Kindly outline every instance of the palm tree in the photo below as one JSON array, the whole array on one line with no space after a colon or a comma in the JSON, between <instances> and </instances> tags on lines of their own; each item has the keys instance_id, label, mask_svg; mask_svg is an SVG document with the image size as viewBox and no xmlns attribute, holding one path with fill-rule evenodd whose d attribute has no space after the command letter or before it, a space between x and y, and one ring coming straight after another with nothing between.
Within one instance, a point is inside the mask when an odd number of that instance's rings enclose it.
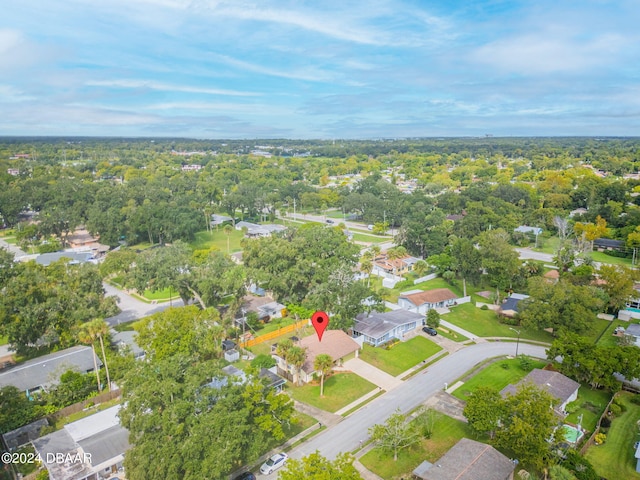
<instances>
[{"instance_id":1,"label":"palm tree","mask_svg":"<svg viewBox=\"0 0 640 480\"><path fill-rule=\"evenodd\" d=\"M98 367L97 362L97 358L94 345L95 337L91 329L90 328L89 323L84 323L86 324L81 325L78 331L77 336L80 342L91 346L93 353L94 370L95 370L97 379L98 389L101 393L102 390L100 380Z\"/></svg>"},{"instance_id":2,"label":"palm tree","mask_svg":"<svg viewBox=\"0 0 640 480\"><path fill-rule=\"evenodd\" d=\"M360 261L361 269L363 273L367 274L367 287L371 286L370 285L370 276L374 266L373 263L373 255L370 251L366 251L363 255Z\"/></svg>"},{"instance_id":3,"label":"palm tree","mask_svg":"<svg viewBox=\"0 0 640 480\"><path fill-rule=\"evenodd\" d=\"M314 361L314 366L315 370L320 372L321 376L321 383L320 396L323 397L324 378L332 372L333 366L333 360L331 356L327 354L319 354Z\"/></svg>"},{"instance_id":4,"label":"palm tree","mask_svg":"<svg viewBox=\"0 0 640 480\"><path fill-rule=\"evenodd\" d=\"M420 277L429 270L429 266L426 261L422 260L420 260L415 263L413 270L416 274Z\"/></svg>"},{"instance_id":5,"label":"palm tree","mask_svg":"<svg viewBox=\"0 0 640 480\"><path fill-rule=\"evenodd\" d=\"M290 339L286 339L278 343L276 350L276 355L283 360L284 364L284 370L288 372L289 364L289 360L290 350L294 347L293 343Z\"/></svg>"},{"instance_id":6,"label":"palm tree","mask_svg":"<svg viewBox=\"0 0 640 480\"><path fill-rule=\"evenodd\" d=\"M224 226L223 230L224 232L227 236L227 252L229 255L230 251L230 236L233 231L233 227L230 225L228 224Z\"/></svg>"},{"instance_id":7,"label":"palm tree","mask_svg":"<svg viewBox=\"0 0 640 480\"><path fill-rule=\"evenodd\" d=\"M288 356L288 361L294 368L296 380L295 384L296 383L299 387L301 384L301 374L302 368L306 360L307 354L306 349L298 346L293 346L289 349Z\"/></svg>"},{"instance_id":8,"label":"palm tree","mask_svg":"<svg viewBox=\"0 0 640 480\"><path fill-rule=\"evenodd\" d=\"M95 336L97 336L100 341L103 359L107 381L109 391L111 391L111 386L107 360L105 352L104 343L103 337L107 335L109 331L109 328L107 324L103 319L98 318L88 323L88 328L91 333Z\"/></svg>"}]
</instances>

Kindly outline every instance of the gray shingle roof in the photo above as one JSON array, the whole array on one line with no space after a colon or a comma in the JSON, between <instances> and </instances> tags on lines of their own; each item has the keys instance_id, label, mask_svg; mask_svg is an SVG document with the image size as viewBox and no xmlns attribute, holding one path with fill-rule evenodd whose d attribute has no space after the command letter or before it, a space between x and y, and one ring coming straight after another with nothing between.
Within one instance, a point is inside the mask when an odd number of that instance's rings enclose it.
<instances>
[{"instance_id":1,"label":"gray shingle roof","mask_svg":"<svg viewBox=\"0 0 640 480\"><path fill-rule=\"evenodd\" d=\"M532 383L537 386L544 389L554 397L558 399L560 404L568 400L575 391L581 387L579 383L558 372L539 369L534 369L518 383L509 385L500 392L503 396L516 393L518 386L525 383Z\"/></svg>"},{"instance_id":2,"label":"gray shingle roof","mask_svg":"<svg viewBox=\"0 0 640 480\"><path fill-rule=\"evenodd\" d=\"M640 324L631 324L627 326L625 330L625 334L637 337L640 337Z\"/></svg>"},{"instance_id":3,"label":"gray shingle roof","mask_svg":"<svg viewBox=\"0 0 640 480\"><path fill-rule=\"evenodd\" d=\"M40 387L47 387L58 383L60 375L71 369L80 372L87 372L94 369L93 354L92 349L87 346L77 346L33 359L10 368L0 373L0 388L11 384L21 390L31 390ZM99 368L103 364L98 357L97 362Z\"/></svg>"},{"instance_id":4,"label":"gray shingle roof","mask_svg":"<svg viewBox=\"0 0 640 480\"><path fill-rule=\"evenodd\" d=\"M516 467L508 458L491 446L465 438L458 441L449 451L431 466L427 464L421 465L413 472L418 478L425 480L506 480Z\"/></svg>"},{"instance_id":5,"label":"gray shingle roof","mask_svg":"<svg viewBox=\"0 0 640 480\"><path fill-rule=\"evenodd\" d=\"M363 313L357 316L353 330L373 338L379 338L389 331L400 325L416 322L421 322L425 315L400 309L389 312L372 312L368 314Z\"/></svg>"}]
</instances>

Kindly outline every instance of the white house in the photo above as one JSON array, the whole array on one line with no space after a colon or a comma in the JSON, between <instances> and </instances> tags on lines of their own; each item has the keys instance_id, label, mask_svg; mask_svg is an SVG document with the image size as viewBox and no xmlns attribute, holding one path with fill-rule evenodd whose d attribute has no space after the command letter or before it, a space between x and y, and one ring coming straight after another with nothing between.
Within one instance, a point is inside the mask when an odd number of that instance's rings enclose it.
<instances>
[{"instance_id":1,"label":"white house","mask_svg":"<svg viewBox=\"0 0 640 480\"><path fill-rule=\"evenodd\" d=\"M558 372L539 369L534 369L517 384L511 384L506 387L500 392L503 397L509 394L515 394L519 385L527 383L531 383L541 388L550 394L559 401L554 407L554 411L561 417L566 416L565 408L567 404L577 399L580 384L573 380Z\"/></svg>"},{"instance_id":2,"label":"white house","mask_svg":"<svg viewBox=\"0 0 640 480\"><path fill-rule=\"evenodd\" d=\"M440 288L426 291L418 290L402 293L398 300L398 305L402 308L409 311L425 314L431 309L446 307L455 304L458 299L457 295L447 288Z\"/></svg>"},{"instance_id":3,"label":"white house","mask_svg":"<svg viewBox=\"0 0 640 480\"><path fill-rule=\"evenodd\" d=\"M424 324L424 315L401 309L389 312L376 312L364 313L357 316L353 329L353 336L357 338L362 336L364 342L368 343L374 346L378 346L385 343L394 338L402 339L407 332L414 330Z\"/></svg>"}]
</instances>

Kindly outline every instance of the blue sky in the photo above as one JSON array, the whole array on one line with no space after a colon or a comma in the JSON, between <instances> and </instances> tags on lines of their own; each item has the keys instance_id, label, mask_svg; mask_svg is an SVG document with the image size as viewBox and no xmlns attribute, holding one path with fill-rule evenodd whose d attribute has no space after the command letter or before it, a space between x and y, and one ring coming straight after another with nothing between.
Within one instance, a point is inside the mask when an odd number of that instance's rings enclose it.
<instances>
[{"instance_id":1,"label":"blue sky","mask_svg":"<svg viewBox=\"0 0 640 480\"><path fill-rule=\"evenodd\" d=\"M394 0L253 1L235 0L3 0L0 18L0 135L185 136L199 138L381 138L417 136L518 135L640 135L640 3L636 0L547 0L525 1L477 0L400 1Z\"/></svg>"}]
</instances>

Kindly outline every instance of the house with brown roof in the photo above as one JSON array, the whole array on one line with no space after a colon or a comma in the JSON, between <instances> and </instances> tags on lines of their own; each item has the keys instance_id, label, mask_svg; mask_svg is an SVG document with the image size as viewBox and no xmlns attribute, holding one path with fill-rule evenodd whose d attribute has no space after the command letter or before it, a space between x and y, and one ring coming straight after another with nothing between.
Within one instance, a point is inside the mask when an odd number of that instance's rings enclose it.
<instances>
[{"instance_id":1,"label":"house with brown roof","mask_svg":"<svg viewBox=\"0 0 640 480\"><path fill-rule=\"evenodd\" d=\"M503 397L511 394L515 394L520 385L530 383L546 391L558 400L554 406L554 410L558 416L563 417L567 415L565 408L567 404L577 399L580 384L573 380L558 372L539 369L534 369L517 384L511 384L506 387L500 392Z\"/></svg>"},{"instance_id":2,"label":"house with brown roof","mask_svg":"<svg viewBox=\"0 0 640 480\"><path fill-rule=\"evenodd\" d=\"M543 277L547 283L551 283L554 284L558 282L560 275L558 271L559 270L551 269L543 275Z\"/></svg>"},{"instance_id":3,"label":"house with brown roof","mask_svg":"<svg viewBox=\"0 0 640 480\"><path fill-rule=\"evenodd\" d=\"M352 331L355 338L362 337L363 341L374 346L379 346L395 338L402 339L406 333L414 330L424 325L425 315L401 309L388 312L381 312L373 311L369 313L363 313L357 316Z\"/></svg>"},{"instance_id":4,"label":"house with brown roof","mask_svg":"<svg viewBox=\"0 0 640 480\"><path fill-rule=\"evenodd\" d=\"M379 276L392 275L400 275L412 271L414 266L420 259L409 255L407 255L401 258L389 258L387 252L388 251L382 251L374 260L372 273Z\"/></svg>"},{"instance_id":5,"label":"house with brown roof","mask_svg":"<svg viewBox=\"0 0 640 480\"><path fill-rule=\"evenodd\" d=\"M415 477L422 480L514 480L515 463L491 446L466 438L462 438L444 455L433 464L425 461L412 472Z\"/></svg>"},{"instance_id":6,"label":"house with brown roof","mask_svg":"<svg viewBox=\"0 0 640 480\"><path fill-rule=\"evenodd\" d=\"M348 335L341 330L326 330L322 337L322 341L318 341L318 337L315 333L297 341L296 345L306 350L306 359L301 371L300 376L301 380L306 383L312 381L316 373L314 365L315 359L319 354L328 354L333 360L335 365L341 365L344 358L359 351L361 345ZM273 355L278 363L278 373L290 379L294 376L294 367L286 364L283 359L276 355Z\"/></svg>"},{"instance_id":7,"label":"house with brown roof","mask_svg":"<svg viewBox=\"0 0 640 480\"><path fill-rule=\"evenodd\" d=\"M70 248L97 248L102 245L99 242L99 236L95 237L90 234L85 228L80 228L75 230L72 234L67 237L67 242Z\"/></svg>"},{"instance_id":8,"label":"house with brown roof","mask_svg":"<svg viewBox=\"0 0 640 480\"><path fill-rule=\"evenodd\" d=\"M425 314L431 309L447 307L455 304L458 299L457 295L447 288L440 288L426 291L416 290L402 293L398 300L398 305L403 309L418 313Z\"/></svg>"}]
</instances>

